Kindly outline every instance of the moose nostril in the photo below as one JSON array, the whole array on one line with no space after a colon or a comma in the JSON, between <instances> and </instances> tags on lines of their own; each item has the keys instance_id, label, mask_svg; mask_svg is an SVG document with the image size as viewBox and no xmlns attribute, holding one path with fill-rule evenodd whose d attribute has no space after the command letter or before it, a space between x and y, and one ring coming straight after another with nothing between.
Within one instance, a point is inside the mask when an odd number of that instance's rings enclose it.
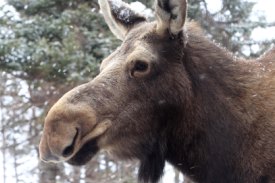
<instances>
[{"instance_id":1,"label":"moose nostril","mask_svg":"<svg viewBox=\"0 0 275 183\"><path fill-rule=\"evenodd\" d=\"M71 146L67 146L64 150L62 154L64 156L62 157L67 157L71 155L72 154L74 150L74 146L73 145L69 145Z\"/></svg>"},{"instance_id":2,"label":"moose nostril","mask_svg":"<svg viewBox=\"0 0 275 183\"><path fill-rule=\"evenodd\" d=\"M77 128L76 131L76 133L73 139L72 143L63 150L62 155L63 157L67 157L71 155L72 153L73 155L75 145L78 135L79 132Z\"/></svg>"}]
</instances>

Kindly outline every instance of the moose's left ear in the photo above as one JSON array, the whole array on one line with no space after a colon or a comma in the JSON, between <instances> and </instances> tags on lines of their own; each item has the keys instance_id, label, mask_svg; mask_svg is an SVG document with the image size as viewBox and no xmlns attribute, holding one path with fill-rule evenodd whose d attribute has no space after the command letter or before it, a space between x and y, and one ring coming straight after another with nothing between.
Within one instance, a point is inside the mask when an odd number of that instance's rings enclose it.
<instances>
[{"instance_id":1,"label":"moose's left ear","mask_svg":"<svg viewBox=\"0 0 275 183\"><path fill-rule=\"evenodd\" d=\"M182 30L185 22L187 11L187 0L156 0L155 11L156 11L157 21L157 32L160 34L164 34L167 30L173 35L178 35Z\"/></svg>"},{"instance_id":2,"label":"moose's left ear","mask_svg":"<svg viewBox=\"0 0 275 183\"><path fill-rule=\"evenodd\" d=\"M123 40L128 31L136 24L146 20L146 18L133 10L130 8L129 4L125 3L120 0L98 0L100 7L106 22L111 30L115 36L121 40Z\"/></svg>"}]
</instances>

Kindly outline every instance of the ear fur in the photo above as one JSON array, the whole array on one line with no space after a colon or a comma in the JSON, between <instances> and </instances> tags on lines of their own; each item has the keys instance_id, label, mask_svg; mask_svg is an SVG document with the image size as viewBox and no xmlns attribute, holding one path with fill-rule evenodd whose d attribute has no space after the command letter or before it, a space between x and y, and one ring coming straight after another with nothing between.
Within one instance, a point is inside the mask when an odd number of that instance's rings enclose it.
<instances>
[{"instance_id":1,"label":"ear fur","mask_svg":"<svg viewBox=\"0 0 275 183\"><path fill-rule=\"evenodd\" d=\"M182 30L186 19L187 7L187 0L156 0L155 9L157 20L157 32L160 34L164 34L167 30L173 35L178 35Z\"/></svg>"},{"instance_id":2,"label":"ear fur","mask_svg":"<svg viewBox=\"0 0 275 183\"><path fill-rule=\"evenodd\" d=\"M98 0L100 7L106 22L113 33L118 39L123 40L128 31L136 24L146 20L146 18L133 10L132 10L128 4L123 2L120 0Z\"/></svg>"}]
</instances>

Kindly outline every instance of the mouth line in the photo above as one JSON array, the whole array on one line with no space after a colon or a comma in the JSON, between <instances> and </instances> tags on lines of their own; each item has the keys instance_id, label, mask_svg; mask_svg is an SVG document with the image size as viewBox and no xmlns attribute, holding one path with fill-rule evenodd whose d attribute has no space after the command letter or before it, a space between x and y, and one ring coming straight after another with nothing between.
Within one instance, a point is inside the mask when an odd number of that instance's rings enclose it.
<instances>
[{"instance_id":1,"label":"mouth line","mask_svg":"<svg viewBox=\"0 0 275 183\"><path fill-rule=\"evenodd\" d=\"M78 166L86 164L99 150L97 143L98 138L94 138L85 143L72 157L67 160L68 163L72 165L78 165Z\"/></svg>"},{"instance_id":2,"label":"mouth line","mask_svg":"<svg viewBox=\"0 0 275 183\"><path fill-rule=\"evenodd\" d=\"M79 140L80 142L78 147L77 142L77 137L79 136L78 131L80 130L77 130L77 132L72 143L72 148L71 146L65 149L66 152L72 152L70 158L69 156L67 161L69 164L76 165L83 165L89 161L99 150L98 144L97 143L98 139L102 137L110 126L112 121L108 120L104 120L96 125L92 130L92 131L83 137Z\"/></svg>"},{"instance_id":3,"label":"mouth line","mask_svg":"<svg viewBox=\"0 0 275 183\"><path fill-rule=\"evenodd\" d=\"M71 144L67 147L65 148L62 154L64 158L68 157L73 154L74 151L76 146L77 139L79 135L79 130L80 129L76 128L76 133Z\"/></svg>"}]
</instances>

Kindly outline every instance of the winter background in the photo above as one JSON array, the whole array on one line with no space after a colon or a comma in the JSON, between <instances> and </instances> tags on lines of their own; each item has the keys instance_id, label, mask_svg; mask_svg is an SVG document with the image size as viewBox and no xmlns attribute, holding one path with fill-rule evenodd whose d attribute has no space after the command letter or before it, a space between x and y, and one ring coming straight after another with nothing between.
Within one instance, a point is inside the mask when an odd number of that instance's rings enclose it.
<instances>
[{"instance_id":1,"label":"winter background","mask_svg":"<svg viewBox=\"0 0 275 183\"><path fill-rule=\"evenodd\" d=\"M36 175L34 175L36 171L32 169L39 164L37 157L36 152L32 150L29 152L29 156L25 156L24 158L20 158L18 164L22 163L17 172L15 172L13 166L13 162L6 162L10 160L12 155L5 155L5 159L3 156L3 153L0 153L0 183L12 183L21 182L34 183L39 181ZM253 9L253 12L250 18L252 20L257 18L259 14L260 14L266 17L267 22L274 23L275 21L275 12L274 14L275 1L269 0L253 0L256 4ZM252 39L256 41L263 41L273 39L275 38L275 25L267 28L255 28L252 33ZM169 183L174 181L175 173L174 169L169 165L167 163L165 170L165 174L162 180L165 183ZM221 7L222 7L221 0L206 0L209 11L213 13L220 11ZM17 96L28 96L28 89L29 88L25 87L24 81L19 81L21 84L21 89ZM12 16L16 19L20 19L20 16L13 7L9 6L5 6L5 11L9 11L12 12ZM15 174L20 174L20 172L25 172L27 171L33 171L34 174L29 173L25 175L21 176L21 180L15 180ZM23 140L27 137L21 134L15 134L13 138L18 141ZM131 7L136 8L140 11L144 11L144 6L137 2ZM4 119L5 113L10 112L3 109L0 112L0 122ZM254 45L252 48L255 52L260 49L258 45ZM13 99L6 97L5 99L1 98L1 100L6 100L3 102L7 103ZM69 165L65 165L64 170L68 172L70 168ZM0 0L0 7L6 4L4 0ZM248 55L250 54L251 50L248 49L243 51ZM1 149L4 145L4 142L0 140L0 145ZM27 117L32 115L29 111L25 114ZM183 180L183 176L180 175L178 179ZM39 109L37 109L35 113L39 113ZM0 16L4 11L0 11ZM5 178L3 173L3 172L5 172ZM84 172L80 172L81 175ZM27 163L23 163L24 162L29 162ZM0 126L1 128L4 126ZM1 26L0 29L1 32Z\"/></svg>"}]
</instances>

